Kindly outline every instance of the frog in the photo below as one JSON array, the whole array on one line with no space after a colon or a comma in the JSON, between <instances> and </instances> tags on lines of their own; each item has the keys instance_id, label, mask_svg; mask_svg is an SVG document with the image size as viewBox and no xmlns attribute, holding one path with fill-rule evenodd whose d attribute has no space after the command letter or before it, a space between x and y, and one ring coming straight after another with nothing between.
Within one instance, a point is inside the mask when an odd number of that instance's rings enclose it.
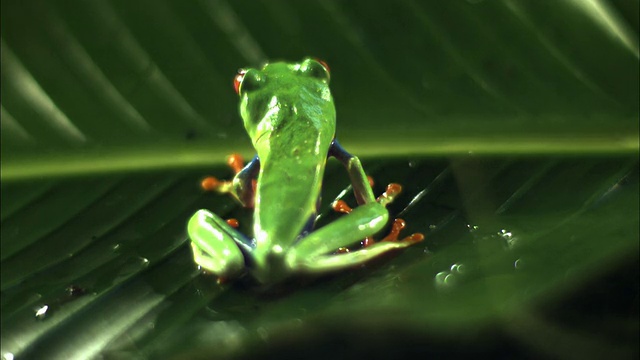
<instances>
[{"instance_id":1,"label":"frog","mask_svg":"<svg viewBox=\"0 0 640 360\"><path fill-rule=\"evenodd\" d=\"M403 219L395 219L391 233L381 241L374 241L373 236L384 228L390 220L387 205L393 201L401 191L401 185L391 184L381 196L376 199L370 182L358 157L346 151L336 139L336 111L329 85L331 75L329 66L322 60L308 57L299 62L270 62L259 68L240 69L234 78L234 88L239 98L239 113L256 153L255 157L245 165L239 155L230 156L229 165L237 172L231 181L221 181L211 176L203 181L203 188L231 195L242 205L253 210L253 236L246 236L238 230L234 219L226 220L206 209L197 210L188 221L187 228L194 261L201 269L225 282L247 274L261 284L274 284L297 274L321 275L356 267L383 254L421 242L425 237L419 232L398 241L397 235L404 226ZM351 208L342 199L331 204L335 210L347 214L319 228L315 229L315 221L319 210L322 183L327 161L332 156L346 168L358 206ZM364 246L352 249L360 241Z\"/></svg>"}]
</instances>

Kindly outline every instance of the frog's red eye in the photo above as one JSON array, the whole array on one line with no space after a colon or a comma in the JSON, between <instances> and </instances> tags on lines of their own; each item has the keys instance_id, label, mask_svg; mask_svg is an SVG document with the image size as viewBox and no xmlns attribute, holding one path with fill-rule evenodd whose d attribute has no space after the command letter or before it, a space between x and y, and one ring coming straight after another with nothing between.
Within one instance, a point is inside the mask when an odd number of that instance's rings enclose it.
<instances>
[{"instance_id":1,"label":"frog's red eye","mask_svg":"<svg viewBox=\"0 0 640 360\"><path fill-rule=\"evenodd\" d=\"M330 73L330 68L326 62L320 59L316 58L314 59L323 66L327 72L328 73Z\"/></svg>"},{"instance_id":2,"label":"frog's red eye","mask_svg":"<svg viewBox=\"0 0 640 360\"><path fill-rule=\"evenodd\" d=\"M243 80L246 73L246 70L242 69L240 69L234 78L233 83L236 94L238 94L239 96L240 90L240 86Z\"/></svg>"}]
</instances>

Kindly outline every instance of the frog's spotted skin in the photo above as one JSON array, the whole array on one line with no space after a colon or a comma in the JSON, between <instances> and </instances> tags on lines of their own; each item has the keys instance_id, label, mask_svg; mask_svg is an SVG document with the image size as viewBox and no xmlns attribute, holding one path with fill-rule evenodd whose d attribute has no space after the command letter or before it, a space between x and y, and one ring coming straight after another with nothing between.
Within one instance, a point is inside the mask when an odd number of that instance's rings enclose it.
<instances>
[{"instance_id":1,"label":"frog's spotted skin","mask_svg":"<svg viewBox=\"0 0 640 360\"><path fill-rule=\"evenodd\" d=\"M188 227L195 262L207 271L226 279L236 277L247 269L260 283L273 283L295 273L324 273L354 266L393 249L403 248L422 240L422 235L416 234L400 241L395 240L376 242L364 248L348 252L338 250L371 236L382 229L388 221L388 213L385 206L389 201L376 201L359 159L343 149L335 138L335 109L329 86L329 68L324 62L308 58L299 63L274 62L259 69L240 70L233 81L240 98L240 114L258 155L240 170L235 157L230 158L238 170L233 180L225 183L210 179L203 181L203 187L231 194L245 206L254 207L253 230L254 238L248 238L220 217L206 210L200 210L191 217ZM347 169L359 207L349 210L349 214L319 229L313 229L326 161L329 156L337 158Z\"/></svg>"}]
</instances>

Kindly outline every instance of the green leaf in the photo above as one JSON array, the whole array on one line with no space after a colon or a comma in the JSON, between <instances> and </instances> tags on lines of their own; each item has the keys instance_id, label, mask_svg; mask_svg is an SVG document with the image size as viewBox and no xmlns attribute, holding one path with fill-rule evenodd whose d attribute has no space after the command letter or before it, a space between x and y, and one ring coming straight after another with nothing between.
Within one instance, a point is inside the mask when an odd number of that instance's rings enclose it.
<instances>
[{"instance_id":1,"label":"green leaf","mask_svg":"<svg viewBox=\"0 0 640 360\"><path fill-rule=\"evenodd\" d=\"M1 351L4 358L243 358L292 356L312 358L482 354L488 357L594 358L604 353L614 358L637 356L638 318L639 185L638 181L639 55L638 1L361 1L223 1L42 1L2 2L2 56ZM236 70L272 59L298 60L309 55L324 59L332 68L332 89L338 112L338 137L349 151L361 157L380 194L390 181L403 184L403 194L389 209L408 223L404 233L423 232L427 238L422 243L354 270L316 279L295 279L265 292L245 281L220 285L193 265L185 229L186 220L199 208L207 208L223 217L239 217L243 231L250 232L252 214L226 197L202 193L198 183L205 174L231 177L223 162L229 152L253 155L240 120L231 82ZM349 185L345 171L331 160L325 178L319 226L337 218L328 205Z\"/></svg>"}]
</instances>

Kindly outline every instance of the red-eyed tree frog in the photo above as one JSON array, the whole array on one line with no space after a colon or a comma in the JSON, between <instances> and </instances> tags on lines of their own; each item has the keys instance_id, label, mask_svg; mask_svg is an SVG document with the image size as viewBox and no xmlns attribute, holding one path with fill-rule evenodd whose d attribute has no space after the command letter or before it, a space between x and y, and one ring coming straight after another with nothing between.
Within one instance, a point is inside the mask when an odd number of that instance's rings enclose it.
<instances>
[{"instance_id":1,"label":"red-eyed tree frog","mask_svg":"<svg viewBox=\"0 0 640 360\"><path fill-rule=\"evenodd\" d=\"M385 227L389 217L386 206L400 191L399 185L392 184L382 196L376 199L359 159L343 149L335 138L336 113L329 85L330 75L328 66L322 61L306 57L301 63L272 62L258 69L240 70L233 81L240 99L239 112L258 155L241 170L236 157L232 157L237 174L231 181L219 181L210 177L208 188L223 193L229 193L245 206L254 208L253 221L253 239L236 230L235 225L206 210L198 210L187 223L195 262L206 271L226 280L237 277L247 271L260 283L268 284L280 281L293 274L320 274L353 267L392 250L407 247L422 240L422 234L415 234L398 241L397 236L403 225L402 220L396 220L392 234L382 241L373 242L370 237ZM337 158L347 169L358 205L352 210L343 203L334 203L334 209L348 214L318 229L313 228L320 201L321 184L327 158L331 156ZM365 239L368 246L349 251L345 248Z\"/></svg>"}]
</instances>

